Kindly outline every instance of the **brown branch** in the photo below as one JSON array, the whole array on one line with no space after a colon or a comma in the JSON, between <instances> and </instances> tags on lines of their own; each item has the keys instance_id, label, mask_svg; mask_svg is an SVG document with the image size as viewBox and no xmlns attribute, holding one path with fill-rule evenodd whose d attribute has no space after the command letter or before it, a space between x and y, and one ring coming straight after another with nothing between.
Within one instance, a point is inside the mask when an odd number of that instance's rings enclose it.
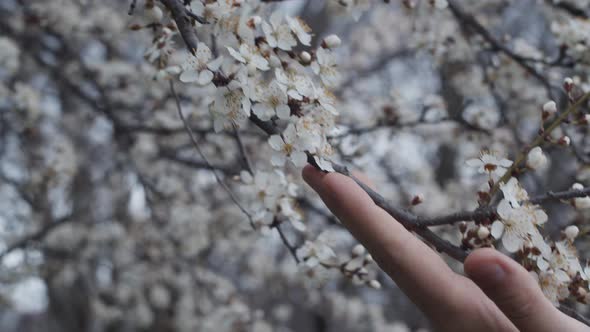
<instances>
[{"instance_id":1,"label":"brown branch","mask_svg":"<svg viewBox=\"0 0 590 332\"><path fill-rule=\"evenodd\" d=\"M187 11L183 4L179 1L175 0L159 0L163 5L170 10L172 16L178 28L180 34L186 45L188 49L191 53L195 54L198 44L198 40L193 28L188 19L187 15Z\"/></svg>"}]
</instances>

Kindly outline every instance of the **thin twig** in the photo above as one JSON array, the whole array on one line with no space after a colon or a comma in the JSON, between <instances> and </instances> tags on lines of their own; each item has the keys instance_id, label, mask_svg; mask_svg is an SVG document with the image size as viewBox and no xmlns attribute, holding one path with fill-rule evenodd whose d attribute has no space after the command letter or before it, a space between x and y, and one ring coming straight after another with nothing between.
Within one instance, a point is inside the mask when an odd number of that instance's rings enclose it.
<instances>
[{"instance_id":1,"label":"thin twig","mask_svg":"<svg viewBox=\"0 0 590 332\"><path fill-rule=\"evenodd\" d=\"M233 129L233 133L236 140L237 145L241 155L244 166L249 173L253 175L254 174L254 170L253 165L246 150L245 146L242 139L238 129L234 124Z\"/></svg>"},{"instance_id":2,"label":"thin twig","mask_svg":"<svg viewBox=\"0 0 590 332\"><path fill-rule=\"evenodd\" d=\"M282 241L294 259L297 264L299 264L300 260L296 252L297 248L292 245L291 245L289 241L286 237L281 227L280 223L277 224L272 227L276 228Z\"/></svg>"},{"instance_id":3,"label":"thin twig","mask_svg":"<svg viewBox=\"0 0 590 332\"><path fill-rule=\"evenodd\" d=\"M250 213L244 208L235 195L232 191L218 174L215 167L214 168L208 159L203 152L191 128L183 114L181 104L177 94L174 87L174 84L171 79L169 83L171 93L175 100L179 116L182 121L189 136L193 145L205 163L207 168L212 172L216 179L223 189L227 192L231 199L244 214L248 217L250 224L253 229L256 229L254 222Z\"/></svg>"},{"instance_id":4,"label":"thin twig","mask_svg":"<svg viewBox=\"0 0 590 332\"><path fill-rule=\"evenodd\" d=\"M534 148L538 146L545 141L545 138L554 130L561 125L562 122L567 119L570 114L574 112L590 98L590 93L587 93L573 104L565 111L560 114L543 132L540 136L539 134L536 139L529 145L525 148L512 165L495 184L491 189L490 194L493 195L497 192L501 183L507 182L517 168L520 167L520 164L525 161L529 152Z\"/></svg>"}]
</instances>

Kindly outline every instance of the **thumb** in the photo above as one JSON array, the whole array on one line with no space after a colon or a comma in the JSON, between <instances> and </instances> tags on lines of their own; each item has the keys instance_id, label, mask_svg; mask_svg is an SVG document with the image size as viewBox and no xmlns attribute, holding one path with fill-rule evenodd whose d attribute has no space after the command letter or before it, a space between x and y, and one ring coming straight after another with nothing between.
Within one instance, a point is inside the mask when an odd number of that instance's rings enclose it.
<instances>
[{"instance_id":1,"label":"thumb","mask_svg":"<svg viewBox=\"0 0 590 332\"><path fill-rule=\"evenodd\" d=\"M535 280L524 268L508 257L492 249L479 249L469 255L464 264L465 272L515 325L520 331L550 331L563 330L564 324L568 324L569 319L555 308L550 301L546 298Z\"/></svg>"}]
</instances>

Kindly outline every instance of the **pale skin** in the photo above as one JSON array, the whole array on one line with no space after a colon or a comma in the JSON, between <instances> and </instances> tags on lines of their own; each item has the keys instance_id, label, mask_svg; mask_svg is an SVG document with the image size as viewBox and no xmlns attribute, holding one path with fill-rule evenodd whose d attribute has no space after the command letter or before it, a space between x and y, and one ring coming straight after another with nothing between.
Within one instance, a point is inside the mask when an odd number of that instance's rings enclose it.
<instances>
[{"instance_id":1,"label":"pale skin","mask_svg":"<svg viewBox=\"0 0 590 332\"><path fill-rule=\"evenodd\" d=\"M350 178L336 173L324 173L311 166L306 166L303 171L303 178L320 196L326 205L347 228L369 251L380 266L429 319L437 331L574 331L590 331L589 327L562 313L545 297L534 279L524 268L508 257L492 249L479 249L470 254L463 265L466 276L453 272L437 253L412 234L386 212L374 204L370 197Z\"/></svg>"}]
</instances>

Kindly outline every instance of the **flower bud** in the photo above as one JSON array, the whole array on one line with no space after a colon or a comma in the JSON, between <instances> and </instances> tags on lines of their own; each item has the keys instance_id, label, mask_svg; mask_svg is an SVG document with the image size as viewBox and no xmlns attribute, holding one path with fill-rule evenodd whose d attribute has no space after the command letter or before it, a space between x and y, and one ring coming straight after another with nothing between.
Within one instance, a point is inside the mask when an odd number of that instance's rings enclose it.
<instances>
[{"instance_id":1,"label":"flower bud","mask_svg":"<svg viewBox=\"0 0 590 332\"><path fill-rule=\"evenodd\" d=\"M572 189L575 190L583 190L584 188L584 186L580 183L575 183L572 185Z\"/></svg>"},{"instance_id":2,"label":"flower bud","mask_svg":"<svg viewBox=\"0 0 590 332\"><path fill-rule=\"evenodd\" d=\"M490 230L488 228L484 226L480 226L477 231L477 235L480 240L483 240L489 237L490 234Z\"/></svg>"},{"instance_id":3,"label":"flower bud","mask_svg":"<svg viewBox=\"0 0 590 332\"><path fill-rule=\"evenodd\" d=\"M259 16L253 16L252 18L251 16L252 23L254 26L258 26L262 21L262 18Z\"/></svg>"},{"instance_id":4,"label":"flower bud","mask_svg":"<svg viewBox=\"0 0 590 332\"><path fill-rule=\"evenodd\" d=\"M574 82L572 78L568 77L564 79L564 85L563 83L564 89L568 92L570 92L572 89L574 85Z\"/></svg>"},{"instance_id":5,"label":"flower bud","mask_svg":"<svg viewBox=\"0 0 590 332\"><path fill-rule=\"evenodd\" d=\"M161 21L163 17L163 13L161 9L157 6L155 6L150 9L147 10L147 17L150 22L155 23L159 22Z\"/></svg>"},{"instance_id":6,"label":"flower bud","mask_svg":"<svg viewBox=\"0 0 590 332\"><path fill-rule=\"evenodd\" d=\"M414 206L421 204L424 200L424 195L420 193L416 195L412 198L411 205Z\"/></svg>"},{"instance_id":7,"label":"flower bud","mask_svg":"<svg viewBox=\"0 0 590 332\"><path fill-rule=\"evenodd\" d=\"M306 51L302 51L299 56L300 56L301 61L306 64L311 62L311 55L310 53Z\"/></svg>"},{"instance_id":8,"label":"flower bud","mask_svg":"<svg viewBox=\"0 0 590 332\"><path fill-rule=\"evenodd\" d=\"M555 102L556 101L549 101L543 105L543 111L549 114L553 114L557 112L557 106Z\"/></svg>"},{"instance_id":9,"label":"flower bud","mask_svg":"<svg viewBox=\"0 0 590 332\"><path fill-rule=\"evenodd\" d=\"M567 136L562 136L558 141L557 143L560 145L567 146L569 146L571 142L571 139Z\"/></svg>"},{"instance_id":10,"label":"flower bud","mask_svg":"<svg viewBox=\"0 0 590 332\"><path fill-rule=\"evenodd\" d=\"M574 204L576 208L582 210L586 209L590 209L590 197L588 196L584 197L576 198L574 200Z\"/></svg>"},{"instance_id":11,"label":"flower bud","mask_svg":"<svg viewBox=\"0 0 590 332\"><path fill-rule=\"evenodd\" d=\"M545 167L547 163L547 158L540 147L535 147L529 152L526 165L532 169L537 169Z\"/></svg>"},{"instance_id":12,"label":"flower bud","mask_svg":"<svg viewBox=\"0 0 590 332\"><path fill-rule=\"evenodd\" d=\"M352 249L352 254L355 258L356 257L363 255L365 253L365 249L362 245L358 244Z\"/></svg>"},{"instance_id":13,"label":"flower bud","mask_svg":"<svg viewBox=\"0 0 590 332\"><path fill-rule=\"evenodd\" d=\"M337 35L333 34L329 35L330 36L325 37L322 43L322 46L325 48L330 48L330 49L339 47L341 44L341 40Z\"/></svg>"},{"instance_id":14,"label":"flower bud","mask_svg":"<svg viewBox=\"0 0 590 332\"><path fill-rule=\"evenodd\" d=\"M578 227L574 225L571 225L565 228L564 233L567 239L571 241L575 241L573 240L578 236L579 232L579 228Z\"/></svg>"},{"instance_id":15,"label":"flower bud","mask_svg":"<svg viewBox=\"0 0 590 332\"><path fill-rule=\"evenodd\" d=\"M381 284L376 280L371 280L370 282L369 280L368 286L374 289L379 289L381 288Z\"/></svg>"}]
</instances>

